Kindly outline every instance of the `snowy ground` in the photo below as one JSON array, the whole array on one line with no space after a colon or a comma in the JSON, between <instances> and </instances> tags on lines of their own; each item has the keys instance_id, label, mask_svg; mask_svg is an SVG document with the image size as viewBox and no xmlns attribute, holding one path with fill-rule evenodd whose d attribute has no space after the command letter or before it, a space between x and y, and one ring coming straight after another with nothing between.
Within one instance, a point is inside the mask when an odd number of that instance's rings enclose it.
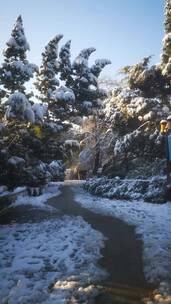
<instances>
[{"instance_id":1,"label":"snowy ground","mask_svg":"<svg viewBox=\"0 0 171 304\"><path fill-rule=\"evenodd\" d=\"M78 203L87 208L97 213L113 216L123 220L127 223L136 226L136 230L137 236L143 240L144 248L144 268L146 277L149 282L153 282L160 281L164 279L171 279L171 202L163 205L156 205L148 203L138 202L119 201L111 200L94 196L88 193L81 188L77 187L75 194L75 198ZM72 190L75 190L74 186Z\"/></svg>"},{"instance_id":2,"label":"snowy ground","mask_svg":"<svg viewBox=\"0 0 171 304\"><path fill-rule=\"evenodd\" d=\"M61 303L68 303L69 299L73 303L91 303L90 299L96 295L96 290L91 283L105 276L105 272L97 266L97 260L101 257L100 250L104 245L104 238L101 233L94 230L80 217L74 217L64 216L63 218L39 223L25 224L14 224L1 227L0 238L0 295L1 303L17 304L36 303Z\"/></svg>"},{"instance_id":3,"label":"snowy ground","mask_svg":"<svg viewBox=\"0 0 171 304\"><path fill-rule=\"evenodd\" d=\"M75 200L83 206L94 212L115 217L120 219L131 225L135 225L137 237L141 238L143 242L143 259L145 276L148 282L161 284L162 291L164 287L168 295L168 285L171 285L171 202L163 205L146 203L142 201L138 202L136 201L132 202L115 200L111 200L94 196L88 193L80 187L78 188L73 187L75 194ZM162 302L165 303L171 303L171 297L169 297L169 302ZM160 282L168 282L163 284Z\"/></svg>"},{"instance_id":4,"label":"snowy ground","mask_svg":"<svg viewBox=\"0 0 171 304\"><path fill-rule=\"evenodd\" d=\"M12 207L16 207L22 205L30 205L36 208L47 209L52 209L52 207L51 207L46 204L47 200L51 198L51 197L58 196L61 194L60 187L60 183L56 183L52 182L44 188L42 195L38 196L30 196L25 193L19 194L17 198L11 206Z\"/></svg>"},{"instance_id":5,"label":"snowy ground","mask_svg":"<svg viewBox=\"0 0 171 304\"><path fill-rule=\"evenodd\" d=\"M21 192L25 190L27 188L23 187L18 187L13 191L8 191L6 186L0 186L0 197L2 197L8 195L16 194Z\"/></svg>"},{"instance_id":6,"label":"snowy ground","mask_svg":"<svg viewBox=\"0 0 171 304\"><path fill-rule=\"evenodd\" d=\"M31 302L36 303L50 304L65 303L91 303L91 300L96 296L97 290L93 285L97 280L102 280L106 275L105 271L100 268L97 263L101 256L100 251L104 244L104 237L100 232L93 230L89 224L80 217L65 216L60 218L43 221L39 223L34 223L14 224L1 226L0 235L0 303L5 304L26 304ZM75 200L83 206L97 213L108 215L121 219L127 223L135 226L137 236L142 239L144 247L143 251L144 266L144 270L146 278L149 282L161 284L155 296L155 300L147 303L171 303L171 298L168 284L171 280L171 202L163 205L158 205L140 202L117 201L96 197L88 193L80 187L80 183L67 181L67 185L72 187L75 193ZM46 203L49 198L60 194L60 183L49 185L41 196L37 197L30 197L19 193L17 200L13 203L13 207L21 205L31 205L38 208L50 208Z\"/></svg>"}]
</instances>

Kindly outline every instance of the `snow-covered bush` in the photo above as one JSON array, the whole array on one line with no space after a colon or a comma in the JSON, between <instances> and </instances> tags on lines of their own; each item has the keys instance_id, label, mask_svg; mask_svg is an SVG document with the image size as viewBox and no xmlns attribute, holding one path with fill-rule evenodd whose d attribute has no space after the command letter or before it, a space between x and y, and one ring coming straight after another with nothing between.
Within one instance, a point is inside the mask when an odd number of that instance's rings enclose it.
<instances>
[{"instance_id":1,"label":"snow-covered bush","mask_svg":"<svg viewBox=\"0 0 171 304\"><path fill-rule=\"evenodd\" d=\"M84 186L87 190L93 194L108 198L114 199L135 200L143 200L148 202L157 203L164 203L166 200L166 180L159 177L157 177L150 180L122 180L119 178L110 179L104 178L95 179L91 179L86 182Z\"/></svg>"},{"instance_id":2,"label":"snow-covered bush","mask_svg":"<svg viewBox=\"0 0 171 304\"><path fill-rule=\"evenodd\" d=\"M25 168L25 172L24 173L26 177L26 185L33 187L45 185L51 181L63 181L65 176L65 167L62 163L62 161L56 161L54 160L49 164L41 162L35 166L29 166Z\"/></svg>"},{"instance_id":3,"label":"snow-covered bush","mask_svg":"<svg viewBox=\"0 0 171 304\"><path fill-rule=\"evenodd\" d=\"M44 185L46 185L51 179L51 175L48 170L46 164L40 162L33 166L31 165L25 168L24 172L25 180L26 185L30 187L38 187Z\"/></svg>"}]
</instances>

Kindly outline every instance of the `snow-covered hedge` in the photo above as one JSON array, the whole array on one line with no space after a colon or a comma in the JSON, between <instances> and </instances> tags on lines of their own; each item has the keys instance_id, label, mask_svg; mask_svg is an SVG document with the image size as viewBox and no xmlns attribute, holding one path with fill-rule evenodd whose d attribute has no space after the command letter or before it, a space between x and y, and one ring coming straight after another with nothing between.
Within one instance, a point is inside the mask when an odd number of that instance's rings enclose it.
<instances>
[{"instance_id":1,"label":"snow-covered hedge","mask_svg":"<svg viewBox=\"0 0 171 304\"><path fill-rule=\"evenodd\" d=\"M162 178L157 177L147 180L121 180L120 178L108 179L104 177L103 178L91 179L87 180L84 186L86 190L93 194L112 199L136 200L142 200L153 203L164 203L166 199L165 200L166 192L166 183L165 179L160 179Z\"/></svg>"}]
</instances>

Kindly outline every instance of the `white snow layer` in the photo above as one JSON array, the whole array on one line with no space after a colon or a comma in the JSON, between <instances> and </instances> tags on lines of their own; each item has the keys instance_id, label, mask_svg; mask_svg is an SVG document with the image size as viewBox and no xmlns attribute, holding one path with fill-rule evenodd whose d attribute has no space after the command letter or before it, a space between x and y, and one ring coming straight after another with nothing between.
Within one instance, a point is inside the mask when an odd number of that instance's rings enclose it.
<instances>
[{"instance_id":1,"label":"white snow layer","mask_svg":"<svg viewBox=\"0 0 171 304\"><path fill-rule=\"evenodd\" d=\"M3 185L1 186L0 187L0 197L7 196L7 195L11 196L18 193L26 191L26 187L22 186L24 187L18 187L13 190L14 191L9 191L7 187L8 186Z\"/></svg>"},{"instance_id":2,"label":"white snow layer","mask_svg":"<svg viewBox=\"0 0 171 304\"><path fill-rule=\"evenodd\" d=\"M74 103L75 100L75 96L73 91L71 91L73 90L66 87L62 86L60 87L55 91L54 90L53 96L54 100L66 102Z\"/></svg>"},{"instance_id":3,"label":"white snow layer","mask_svg":"<svg viewBox=\"0 0 171 304\"><path fill-rule=\"evenodd\" d=\"M108 215L121 219L127 223L136 227L136 235L143 240L143 254L144 270L145 276L148 282L156 283L165 280L171 281L171 203L167 203L162 205L138 202L119 201L96 197L88 193L79 187L72 187L75 194L76 201L86 208L87 208L97 213Z\"/></svg>"},{"instance_id":4,"label":"white snow layer","mask_svg":"<svg viewBox=\"0 0 171 304\"><path fill-rule=\"evenodd\" d=\"M100 251L104 246L104 238L100 232L94 230L80 217L74 217L64 216L63 218L54 220L44 221L40 223L34 223L14 224L6 226L1 226L0 239L0 297L1 303L18 304L39 303L44 304L71 303L90 303L88 300L96 296L96 289L91 283L106 275L105 271L98 267L96 263L101 256Z\"/></svg>"},{"instance_id":5,"label":"white snow layer","mask_svg":"<svg viewBox=\"0 0 171 304\"><path fill-rule=\"evenodd\" d=\"M50 197L58 196L62 193L61 192L59 189L59 183L51 182L44 188L43 193L39 196L32 196L28 195L25 193L23 193L19 195L18 196L14 202L10 207L16 207L22 205L30 205L36 208L46 209L50 209L54 208L46 204L48 199L52 198Z\"/></svg>"}]
</instances>

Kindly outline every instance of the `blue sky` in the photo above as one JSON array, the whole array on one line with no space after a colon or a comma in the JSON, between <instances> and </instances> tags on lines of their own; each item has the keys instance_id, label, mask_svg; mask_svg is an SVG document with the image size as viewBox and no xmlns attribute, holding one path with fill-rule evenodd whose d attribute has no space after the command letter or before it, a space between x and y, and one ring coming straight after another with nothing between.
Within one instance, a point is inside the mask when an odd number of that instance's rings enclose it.
<instances>
[{"instance_id":1,"label":"blue sky","mask_svg":"<svg viewBox=\"0 0 171 304\"><path fill-rule=\"evenodd\" d=\"M41 58L41 53L46 43L57 34L62 33L64 36L61 45L71 38L72 42L72 54L73 58L78 54L80 50L87 47L93 46L98 50L92 55L90 63L97 58L109 58L113 63L104 70L103 74L115 77L118 69L123 66L135 63L145 56L154 55L153 62L158 62L162 46L163 28L163 20L164 0L60 0L0 0L0 59L2 62L2 50L8 38L9 38L13 23L18 15L22 14L26 36L30 44L31 50L28 55L29 60L36 64L40 64Z\"/></svg>"}]
</instances>

